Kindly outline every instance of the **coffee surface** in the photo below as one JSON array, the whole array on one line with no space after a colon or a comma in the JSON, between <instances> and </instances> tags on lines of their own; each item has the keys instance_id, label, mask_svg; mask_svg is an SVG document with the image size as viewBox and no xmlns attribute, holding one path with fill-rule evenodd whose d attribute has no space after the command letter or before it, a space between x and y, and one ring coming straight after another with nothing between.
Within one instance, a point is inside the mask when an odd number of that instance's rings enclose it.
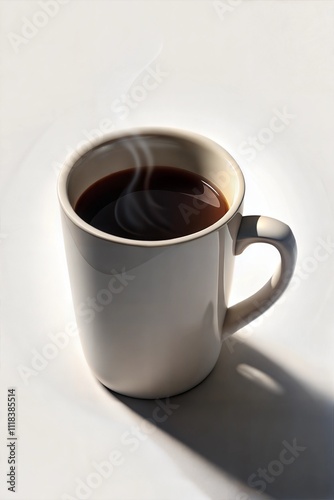
<instances>
[{"instance_id":1,"label":"coffee surface","mask_svg":"<svg viewBox=\"0 0 334 500\"><path fill-rule=\"evenodd\" d=\"M228 210L228 204L222 192L208 181L199 175L179 168L163 166L133 168L112 173L91 185L81 196L77 202L75 208L76 213L86 222L97 229L116 236L130 239L155 241L175 238L195 233L217 222Z\"/></svg>"}]
</instances>

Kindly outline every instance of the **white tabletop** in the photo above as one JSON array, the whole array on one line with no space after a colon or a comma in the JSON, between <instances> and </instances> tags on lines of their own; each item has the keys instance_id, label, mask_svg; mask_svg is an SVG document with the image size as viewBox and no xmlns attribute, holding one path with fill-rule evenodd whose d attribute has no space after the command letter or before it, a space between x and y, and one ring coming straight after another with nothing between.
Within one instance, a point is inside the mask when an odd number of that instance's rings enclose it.
<instances>
[{"instance_id":1,"label":"white tabletop","mask_svg":"<svg viewBox=\"0 0 334 500\"><path fill-rule=\"evenodd\" d=\"M136 499L243 500L262 498L259 488L270 498L326 500L334 497L331 476L333 468L333 307L334 249L333 150L334 2L321 0L121 1L64 0L22 1L1 0L1 219L0 238L2 278L1 297L2 338L1 367L1 476L8 473L7 388L16 388L15 496L1 478L0 497L4 500ZM98 133L143 125L173 126L199 132L219 142L237 159L246 177L247 190L244 214L273 216L291 225L300 248L296 274L284 297L266 314L223 345L218 364L212 374L196 389L165 402L137 400L116 395L101 387L88 368L76 333L56 196L57 173L69 152ZM273 249L255 244L237 259L232 303L250 294L268 278L279 259ZM158 404L167 418L147 424Z\"/></svg>"}]
</instances>

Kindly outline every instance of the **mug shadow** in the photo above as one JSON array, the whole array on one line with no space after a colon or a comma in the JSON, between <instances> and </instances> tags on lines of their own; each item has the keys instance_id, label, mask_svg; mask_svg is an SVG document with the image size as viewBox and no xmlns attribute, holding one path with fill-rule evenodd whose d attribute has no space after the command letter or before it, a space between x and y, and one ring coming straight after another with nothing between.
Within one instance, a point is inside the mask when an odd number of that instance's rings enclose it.
<instances>
[{"instance_id":1,"label":"mug shadow","mask_svg":"<svg viewBox=\"0 0 334 500\"><path fill-rule=\"evenodd\" d=\"M333 456L333 403L305 386L270 359L245 343L237 341L233 344L233 352L225 341L217 365L210 375L194 389L169 399L169 403L179 407L171 412L168 419L155 425L249 487L275 498L285 500L325 500L334 498L332 478L334 461ZM142 400L124 396L105 389L146 420L152 418L152 413L157 406L155 400Z\"/></svg>"}]
</instances>

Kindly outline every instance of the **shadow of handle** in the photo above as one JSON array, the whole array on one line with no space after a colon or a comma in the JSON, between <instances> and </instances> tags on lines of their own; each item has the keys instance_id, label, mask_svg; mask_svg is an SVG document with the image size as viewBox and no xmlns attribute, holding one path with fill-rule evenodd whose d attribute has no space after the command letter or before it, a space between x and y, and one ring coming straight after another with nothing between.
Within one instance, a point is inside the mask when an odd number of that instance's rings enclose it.
<instances>
[{"instance_id":1,"label":"shadow of handle","mask_svg":"<svg viewBox=\"0 0 334 500\"><path fill-rule=\"evenodd\" d=\"M237 238L235 249L235 255L240 255L250 244L257 243L267 243L272 245L278 249L281 257L281 264L275 273L271 278L260 290L250 297L231 307L227 311L223 328L223 338L227 337L257 318L263 313L280 297L287 287L294 271L297 257L297 250L296 241L290 228L285 224L275 219L262 216L246 216L242 218Z\"/></svg>"}]
</instances>

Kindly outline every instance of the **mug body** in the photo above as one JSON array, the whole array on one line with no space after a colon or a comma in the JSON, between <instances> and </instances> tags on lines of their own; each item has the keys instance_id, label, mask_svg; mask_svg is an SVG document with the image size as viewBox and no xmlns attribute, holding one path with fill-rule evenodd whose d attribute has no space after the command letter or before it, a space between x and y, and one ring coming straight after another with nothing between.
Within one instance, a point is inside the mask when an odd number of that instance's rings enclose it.
<instances>
[{"instance_id":1,"label":"mug body","mask_svg":"<svg viewBox=\"0 0 334 500\"><path fill-rule=\"evenodd\" d=\"M241 219L244 193L244 181L241 171L231 156L217 144L198 135L169 129L141 129L131 132L127 131L109 136L64 167L59 177L58 188L66 253L75 312L85 357L96 377L108 388L129 396L144 398L157 398L170 396L186 391L201 382L214 367L220 352L223 328L233 271L234 249ZM75 212L74 207L81 194L95 182L112 173L128 168L146 166L153 168L160 165L180 168L199 174L223 191L230 209L219 221L203 230L183 237L160 241L131 240L105 233L84 222ZM201 207L193 206L194 216Z\"/></svg>"}]
</instances>

